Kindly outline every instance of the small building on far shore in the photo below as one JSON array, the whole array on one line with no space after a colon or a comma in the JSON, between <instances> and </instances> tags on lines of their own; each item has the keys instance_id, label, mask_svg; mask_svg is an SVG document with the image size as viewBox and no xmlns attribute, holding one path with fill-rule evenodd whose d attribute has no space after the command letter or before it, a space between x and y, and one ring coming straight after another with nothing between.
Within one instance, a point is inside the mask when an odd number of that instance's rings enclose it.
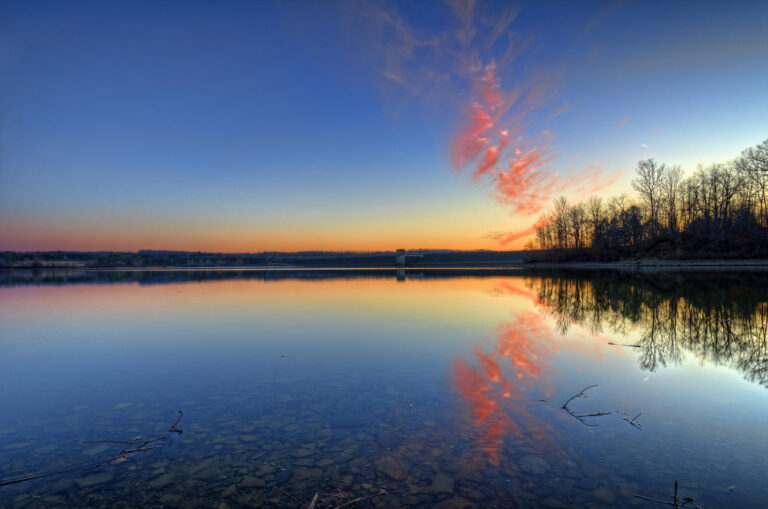
<instances>
[{"instance_id":1,"label":"small building on far shore","mask_svg":"<svg viewBox=\"0 0 768 509\"><path fill-rule=\"evenodd\" d=\"M396 252L396 264L400 266L404 266L406 258L405 249L397 249Z\"/></svg>"}]
</instances>

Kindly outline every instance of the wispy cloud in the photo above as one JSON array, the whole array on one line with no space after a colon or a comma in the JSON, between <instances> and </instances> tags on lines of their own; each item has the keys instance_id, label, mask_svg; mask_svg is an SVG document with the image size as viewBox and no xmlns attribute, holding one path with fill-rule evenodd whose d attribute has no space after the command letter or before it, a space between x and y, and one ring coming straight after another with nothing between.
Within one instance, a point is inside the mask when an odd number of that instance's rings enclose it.
<instances>
[{"instance_id":1,"label":"wispy cloud","mask_svg":"<svg viewBox=\"0 0 768 509\"><path fill-rule=\"evenodd\" d=\"M600 189L616 179L604 178L596 166L570 176L560 176L551 166L558 153L552 148L555 134L536 125L534 118L552 119L573 107L567 100L553 105L563 72L563 68L533 69L516 66L517 59L532 46L531 39L511 30L518 13L513 8L498 12L485 11L474 1L448 1L453 22L442 31L421 30L410 25L395 7L383 7L379 4L363 3L361 8L377 50L376 66L385 87L394 87L408 97L450 97L445 103L457 108L463 118L450 143L451 163L457 171L471 170L472 181L484 181L493 187L492 197L510 207L513 214L531 216L547 208L558 194L581 194L584 187ZM506 244L522 237L506 234L497 240ZM626 116L619 127L630 119ZM587 185L584 181L584 175L589 177Z\"/></svg>"},{"instance_id":2,"label":"wispy cloud","mask_svg":"<svg viewBox=\"0 0 768 509\"><path fill-rule=\"evenodd\" d=\"M614 130L619 130L622 128L630 121L631 117L628 115L624 115L617 125L614 128Z\"/></svg>"},{"instance_id":3,"label":"wispy cloud","mask_svg":"<svg viewBox=\"0 0 768 509\"><path fill-rule=\"evenodd\" d=\"M553 109L551 115L550 113L549 119L555 118L567 112L573 107L573 103L569 101L565 101L565 102L558 106Z\"/></svg>"}]
</instances>

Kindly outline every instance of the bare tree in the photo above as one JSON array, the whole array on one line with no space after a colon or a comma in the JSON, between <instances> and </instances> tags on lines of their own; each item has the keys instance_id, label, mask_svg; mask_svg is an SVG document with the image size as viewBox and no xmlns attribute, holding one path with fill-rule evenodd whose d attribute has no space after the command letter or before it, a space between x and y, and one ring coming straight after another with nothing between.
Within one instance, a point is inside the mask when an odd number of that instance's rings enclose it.
<instances>
[{"instance_id":1,"label":"bare tree","mask_svg":"<svg viewBox=\"0 0 768 509\"><path fill-rule=\"evenodd\" d=\"M665 165L659 165L652 159L648 159L639 161L636 169L637 177L631 181L632 186L639 194L648 207L650 229L651 233L655 233L658 222L658 211L662 194L662 186L663 176L665 172Z\"/></svg>"},{"instance_id":2,"label":"bare tree","mask_svg":"<svg viewBox=\"0 0 768 509\"><path fill-rule=\"evenodd\" d=\"M559 248L568 248L569 224L568 212L569 208L567 200L564 196L561 196L554 201L554 216L557 244Z\"/></svg>"},{"instance_id":3,"label":"bare tree","mask_svg":"<svg viewBox=\"0 0 768 509\"><path fill-rule=\"evenodd\" d=\"M759 221L762 226L768 226L768 139L755 147L751 147L743 151L741 155L735 162L736 169L749 180L754 190L754 197L758 207L758 215Z\"/></svg>"},{"instance_id":4,"label":"bare tree","mask_svg":"<svg viewBox=\"0 0 768 509\"><path fill-rule=\"evenodd\" d=\"M604 223L605 221L602 200L599 196L590 196L586 202L586 213L590 223L591 235L591 245L594 247L601 241L604 235Z\"/></svg>"},{"instance_id":5,"label":"bare tree","mask_svg":"<svg viewBox=\"0 0 768 509\"><path fill-rule=\"evenodd\" d=\"M666 171L663 172L661 185L662 189L661 193L663 202L663 206L668 228L673 233L677 231L678 221L678 211L679 189L683 174L682 169L679 165L666 167Z\"/></svg>"},{"instance_id":6,"label":"bare tree","mask_svg":"<svg viewBox=\"0 0 768 509\"><path fill-rule=\"evenodd\" d=\"M570 234L573 239L572 247L579 248L583 248L583 234L585 223L585 218L586 216L584 207L581 203L572 207L568 211L569 228Z\"/></svg>"}]
</instances>

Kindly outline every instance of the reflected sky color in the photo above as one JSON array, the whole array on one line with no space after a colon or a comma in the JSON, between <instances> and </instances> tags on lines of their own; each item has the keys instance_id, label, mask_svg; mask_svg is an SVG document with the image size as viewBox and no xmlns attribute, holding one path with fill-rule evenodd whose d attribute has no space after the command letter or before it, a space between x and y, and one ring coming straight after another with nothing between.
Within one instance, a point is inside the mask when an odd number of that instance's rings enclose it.
<instances>
[{"instance_id":1,"label":"reflected sky color","mask_svg":"<svg viewBox=\"0 0 768 509\"><path fill-rule=\"evenodd\" d=\"M561 192L576 200L590 191L625 192L637 160L649 157L693 171L698 162L725 162L766 137L766 3L762 2L673 2L487 2L447 4L428 2L234 2L224 6L202 2L6 2L2 3L0 129L0 249L138 250L177 249L233 252L301 249L500 248L498 232L508 232L506 248L522 247L534 213Z\"/></svg>"},{"instance_id":2,"label":"reflected sky color","mask_svg":"<svg viewBox=\"0 0 768 509\"><path fill-rule=\"evenodd\" d=\"M458 486L471 481L487 487L500 475L495 501L521 492L504 492L507 477L526 479L534 457L546 459L553 484L548 494L576 496L557 480L572 468L597 464L650 493L667 485L669 474L701 483L712 506L723 505L722 490L738 481L740 489L728 499L747 505L766 494L756 478L764 472L768 444L765 387L750 378L759 361L760 330L765 329L765 301L750 283L719 284L714 294L700 287L683 301L636 281L527 276L515 277L397 278L392 274L364 278L342 273L334 279L231 280L144 284L140 283L0 286L0 445L5 462L0 479L79 458L60 444L142 429L183 407L189 432L170 453L182 480L186 463L207 454L238 454L281 447L281 443L319 440L318 448L358 447L360 464L375 469L393 463L413 472L440 447L451 447L451 454L439 454ZM230 451L228 423L247 428L255 422L278 433L269 441L249 442ZM577 413L611 411L611 415L589 418L597 427L585 426L559 408L566 399L592 383L599 386L571 404ZM714 317L700 343L690 341L688 318L701 312ZM295 416L300 422L333 424L307 435L283 430L283 415ZM393 493L409 493L406 481L380 478ZM291 469L291 444L270 460ZM221 428L221 449L211 449L205 431ZM622 417L642 413L643 431L632 428ZM32 484L0 492L0 503L6 494L45 489ZM673 309L680 341L671 335ZM282 486L301 490L294 479ZM740 324L730 336L728 323ZM675 464L674 473L658 466ZM627 465L626 456L643 459ZM651 325L660 334L648 337ZM716 461L726 470L709 468ZM118 485L114 496L125 496ZM638 349L617 345L640 344Z\"/></svg>"}]
</instances>

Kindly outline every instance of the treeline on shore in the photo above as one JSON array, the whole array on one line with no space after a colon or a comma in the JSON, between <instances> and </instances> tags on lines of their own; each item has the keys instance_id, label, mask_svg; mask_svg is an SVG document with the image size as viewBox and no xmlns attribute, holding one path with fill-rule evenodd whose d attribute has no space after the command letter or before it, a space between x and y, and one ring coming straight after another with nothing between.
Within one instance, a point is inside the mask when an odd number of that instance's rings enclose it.
<instances>
[{"instance_id":1,"label":"treeline on shore","mask_svg":"<svg viewBox=\"0 0 768 509\"><path fill-rule=\"evenodd\" d=\"M768 257L768 139L757 146L745 149L734 161L706 166L700 165L692 175L685 177L680 166L660 164L652 159L639 160L632 186L638 196L634 198L624 194L606 199L592 195L581 203L571 205L563 196L555 200L553 210L541 216L535 225L535 237L526 247L525 259L530 262L607 261L647 257L675 259L736 259Z\"/></svg>"}]
</instances>

